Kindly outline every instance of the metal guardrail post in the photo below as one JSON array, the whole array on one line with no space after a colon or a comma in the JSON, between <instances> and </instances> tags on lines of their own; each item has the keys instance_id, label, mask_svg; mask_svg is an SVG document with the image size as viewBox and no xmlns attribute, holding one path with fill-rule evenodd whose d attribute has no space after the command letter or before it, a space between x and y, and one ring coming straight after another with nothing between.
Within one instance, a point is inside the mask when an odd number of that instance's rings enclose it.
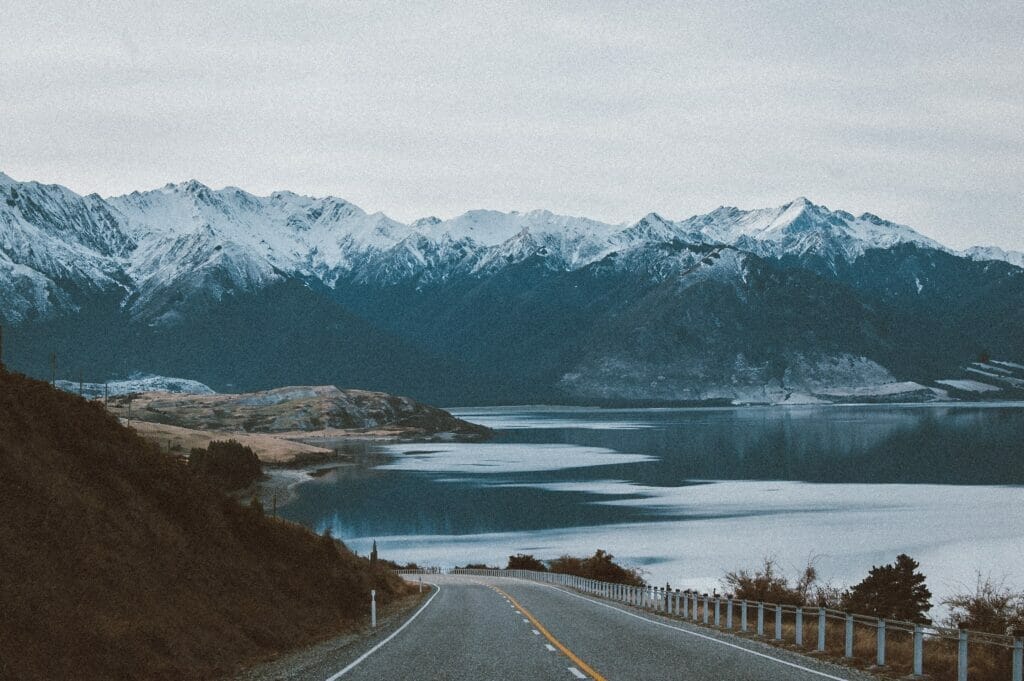
<instances>
[{"instance_id":1,"label":"metal guardrail post","mask_svg":"<svg viewBox=\"0 0 1024 681\"><path fill-rule=\"evenodd\" d=\"M741 603L741 632L747 632L748 628L748 602L744 599Z\"/></svg>"},{"instance_id":2,"label":"metal guardrail post","mask_svg":"<svg viewBox=\"0 0 1024 681\"><path fill-rule=\"evenodd\" d=\"M913 635L913 676L923 676L923 644L924 634L923 627L915 623Z\"/></svg>"},{"instance_id":3,"label":"metal guardrail post","mask_svg":"<svg viewBox=\"0 0 1024 681\"><path fill-rule=\"evenodd\" d=\"M876 665L879 667L884 667L886 659L886 619L879 619L877 623L876 654Z\"/></svg>"},{"instance_id":4,"label":"metal guardrail post","mask_svg":"<svg viewBox=\"0 0 1024 681\"><path fill-rule=\"evenodd\" d=\"M803 643L803 611L801 607L797 607L795 613L795 644L802 647Z\"/></svg>"},{"instance_id":5,"label":"metal guardrail post","mask_svg":"<svg viewBox=\"0 0 1024 681\"><path fill-rule=\"evenodd\" d=\"M1012 681L1024 681L1024 640L1016 637L1013 643L1012 662Z\"/></svg>"},{"instance_id":6,"label":"metal guardrail post","mask_svg":"<svg viewBox=\"0 0 1024 681\"><path fill-rule=\"evenodd\" d=\"M715 627L720 627L721 623L721 599L716 596L714 602L714 623Z\"/></svg>"},{"instance_id":7,"label":"metal guardrail post","mask_svg":"<svg viewBox=\"0 0 1024 681\"><path fill-rule=\"evenodd\" d=\"M692 602L691 617L693 621L696 621L698 617L698 594L695 590L692 594Z\"/></svg>"},{"instance_id":8,"label":"metal guardrail post","mask_svg":"<svg viewBox=\"0 0 1024 681\"><path fill-rule=\"evenodd\" d=\"M968 632L962 628L959 632L958 651L957 677L958 681L967 681L968 677Z\"/></svg>"},{"instance_id":9,"label":"metal guardrail post","mask_svg":"<svg viewBox=\"0 0 1024 681\"><path fill-rule=\"evenodd\" d=\"M676 589L674 593L674 599L673 614L677 616L681 615L680 614L680 601L681 597L680 590Z\"/></svg>"},{"instance_id":10,"label":"metal guardrail post","mask_svg":"<svg viewBox=\"0 0 1024 681\"><path fill-rule=\"evenodd\" d=\"M854 622L853 615L849 613L846 614L845 630L845 634L844 657L849 659L853 657L854 629Z\"/></svg>"},{"instance_id":11,"label":"metal guardrail post","mask_svg":"<svg viewBox=\"0 0 1024 681\"><path fill-rule=\"evenodd\" d=\"M826 621L827 615L825 607L819 607L818 618L818 637L817 650L820 652L824 652L826 643Z\"/></svg>"},{"instance_id":12,"label":"metal guardrail post","mask_svg":"<svg viewBox=\"0 0 1024 681\"><path fill-rule=\"evenodd\" d=\"M782 615L783 613L781 604L776 604L775 615L775 628L774 637L776 641L781 641L783 637L782 632Z\"/></svg>"},{"instance_id":13,"label":"metal guardrail post","mask_svg":"<svg viewBox=\"0 0 1024 681\"><path fill-rule=\"evenodd\" d=\"M709 599L707 594L704 594L702 599L703 603L703 607L702 620L705 625L709 624Z\"/></svg>"},{"instance_id":14,"label":"metal guardrail post","mask_svg":"<svg viewBox=\"0 0 1024 681\"><path fill-rule=\"evenodd\" d=\"M682 615L684 619L689 617L689 603L690 599L689 596L689 590L683 592L682 597L682 603L683 611Z\"/></svg>"},{"instance_id":15,"label":"metal guardrail post","mask_svg":"<svg viewBox=\"0 0 1024 681\"><path fill-rule=\"evenodd\" d=\"M731 596L727 597L726 612L726 628L732 631L733 627L733 600Z\"/></svg>"},{"instance_id":16,"label":"metal guardrail post","mask_svg":"<svg viewBox=\"0 0 1024 681\"><path fill-rule=\"evenodd\" d=\"M757 602L757 636L764 636L764 602Z\"/></svg>"}]
</instances>

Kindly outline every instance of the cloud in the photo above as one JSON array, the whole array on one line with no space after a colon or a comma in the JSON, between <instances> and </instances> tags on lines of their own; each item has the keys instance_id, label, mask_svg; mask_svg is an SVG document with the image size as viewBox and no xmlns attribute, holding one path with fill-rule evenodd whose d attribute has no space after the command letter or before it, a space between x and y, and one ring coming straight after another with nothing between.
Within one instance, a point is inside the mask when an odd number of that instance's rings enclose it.
<instances>
[{"instance_id":1,"label":"cloud","mask_svg":"<svg viewBox=\"0 0 1024 681\"><path fill-rule=\"evenodd\" d=\"M600 2L581 4L270 3L164 4L42 2L36 12L9 13L0 58L5 124L0 129L0 167L15 176L60 182L82 192L119 193L191 176L265 193L282 187L313 194L334 194L405 220L428 214L451 215L472 208L525 209L540 207L619 222L653 211L683 217L726 203L747 207L778 203L803 193L832 207L879 213L961 248L977 241L1022 249L1024 150L1018 130L1024 117L1024 50L1019 42L1023 14L1012 3L967 7L950 1L896 7L874 1L850 6L789 2L744 5Z\"/></svg>"}]
</instances>

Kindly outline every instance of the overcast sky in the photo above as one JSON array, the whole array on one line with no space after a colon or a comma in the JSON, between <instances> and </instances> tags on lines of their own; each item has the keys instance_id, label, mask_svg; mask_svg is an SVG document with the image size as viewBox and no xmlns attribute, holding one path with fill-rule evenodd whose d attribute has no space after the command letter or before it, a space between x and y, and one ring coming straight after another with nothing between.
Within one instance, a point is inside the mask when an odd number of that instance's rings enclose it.
<instances>
[{"instance_id":1,"label":"overcast sky","mask_svg":"<svg viewBox=\"0 0 1024 681\"><path fill-rule=\"evenodd\" d=\"M1024 6L1019 2L777 2L696 4L679 2L461 3L306 2L166 3L47 1L6 5L0 22L0 169L16 179L62 183L81 193L115 194L193 178L214 186L235 185L262 195L276 189L337 196L404 221L431 214L446 218L473 208L550 210L611 221L634 221L651 210L676 220L726 204L747 208L781 204L797 196L856 213L867 211L904 223L957 248L981 242L1024 250Z\"/></svg>"}]
</instances>

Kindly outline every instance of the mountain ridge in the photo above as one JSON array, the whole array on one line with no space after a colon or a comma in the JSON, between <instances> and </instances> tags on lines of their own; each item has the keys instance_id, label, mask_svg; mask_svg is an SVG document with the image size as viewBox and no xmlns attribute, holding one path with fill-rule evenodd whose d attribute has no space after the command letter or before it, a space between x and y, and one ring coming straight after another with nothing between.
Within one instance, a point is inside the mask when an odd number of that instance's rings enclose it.
<instances>
[{"instance_id":1,"label":"mountain ridge","mask_svg":"<svg viewBox=\"0 0 1024 681\"><path fill-rule=\"evenodd\" d=\"M1006 252L979 248L962 255L903 225L864 212L858 216L798 198L780 206L749 211L727 206L674 222L652 212L631 224L611 224L539 210L523 212L471 211L447 220L424 218L407 225L334 197L315 198L279 190L261 198L234 187L215 190L194 180L105 199L81 196L58 186L6 180L0 181L0 321L11 327L20 367L47 376L45 344L105 379L129 361L135 371L192 377L220 390L259 389L273 385L335 383L415 396L436 403L659 399L669 402L814 392L827 385L852 391L875 390L880 383L959 380L959 369L983 354L1024 361L1024 348L1014 332L1024 308L1024 272ZM606 376L599 386L585 378L588 373ZM849 329L844 337L827 326Z\"/></svg>"}]
</instances>

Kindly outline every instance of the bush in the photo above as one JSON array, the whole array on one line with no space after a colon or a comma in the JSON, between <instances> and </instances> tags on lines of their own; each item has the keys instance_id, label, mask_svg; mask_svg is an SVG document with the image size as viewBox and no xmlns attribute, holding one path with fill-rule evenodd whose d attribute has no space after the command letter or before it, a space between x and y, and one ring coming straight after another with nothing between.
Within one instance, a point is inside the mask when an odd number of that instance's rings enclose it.
<instances>
[{"instance_id":1,"label":"bush","mask_svg":"<svg viewBox=\"0 0 1024 681\"><path fill-rule=\"evenodd\" d=\"M600 581L623 584L634 586L644 586L646 582L637 570L620 566L614 562L614 556L600 549L590 558L580 558L569 556L565 556L549 561L549 570L556 573L569 574Z\"/></svg>"},{"instance_id":2,"label":"bush","mask_svg":"<svg viewBox=\"0 0 1024 681\"><path fill-rule=\"evenodd\" d=\"M207 479L220 488L226 490L235 490L245 488L262 477L261 463L252 449L232 439L225 441L211 441L206 449L196 448L192 449L188 462L190 470L197 475Z\"/></svg>"},{"instance_id":3,"label":"bush","mask_svg":"<svg viewBox=\"0 0 1024 681\"><path fill-rule=\"evenodd\" d=\"M747 570L728 572L721 581L726 590L732 592L737 599L802 606L818 600L834 590L830 588L815 588L817 581L817 572L811 559L795 583L791 585L788 578L778 570L776 558L764 557L763 566L752 573Z\"/></svg>"},{"instance_id":4,"label":"bush","mask_svg":"<svg viewBox=\"0 0 1024 681\"><path fill-rule=\"evenodd\" d=\"M1024 593L1014 593L1002 583L995 583L989 578L982 578L979 573L974 593L959 593L941 601L951 610L945 622L948 626L958 627L998 634L1010 634L1014 630L1024 629Z\"/></svg>"},{"instance_id":5,"label":"bush","mask_svg":"<svg viewBox=\"0 0 1024 681\"><path fill-rule=\"evenodd\" d=\"M509 557L505 570L528 570L545 572L549 569L546 564L536 558L532 555L520 553Z\"/></svg>"},{"instance_id":6,"label":"bush","mask_svg":"<svg viewBox=\"0 0 1024 681\"><path fill-rule=\"evenodd\" d=\"M932 621L925 615L931 607L930 599L932 594L925 584L925 576L917 570L920 564L906 554L900 554L893 564L873 567L866 578L852 588L843 600L844 609L848 611L880 618L891 619L927 624Z\"/></svg>"}]
</instances>

